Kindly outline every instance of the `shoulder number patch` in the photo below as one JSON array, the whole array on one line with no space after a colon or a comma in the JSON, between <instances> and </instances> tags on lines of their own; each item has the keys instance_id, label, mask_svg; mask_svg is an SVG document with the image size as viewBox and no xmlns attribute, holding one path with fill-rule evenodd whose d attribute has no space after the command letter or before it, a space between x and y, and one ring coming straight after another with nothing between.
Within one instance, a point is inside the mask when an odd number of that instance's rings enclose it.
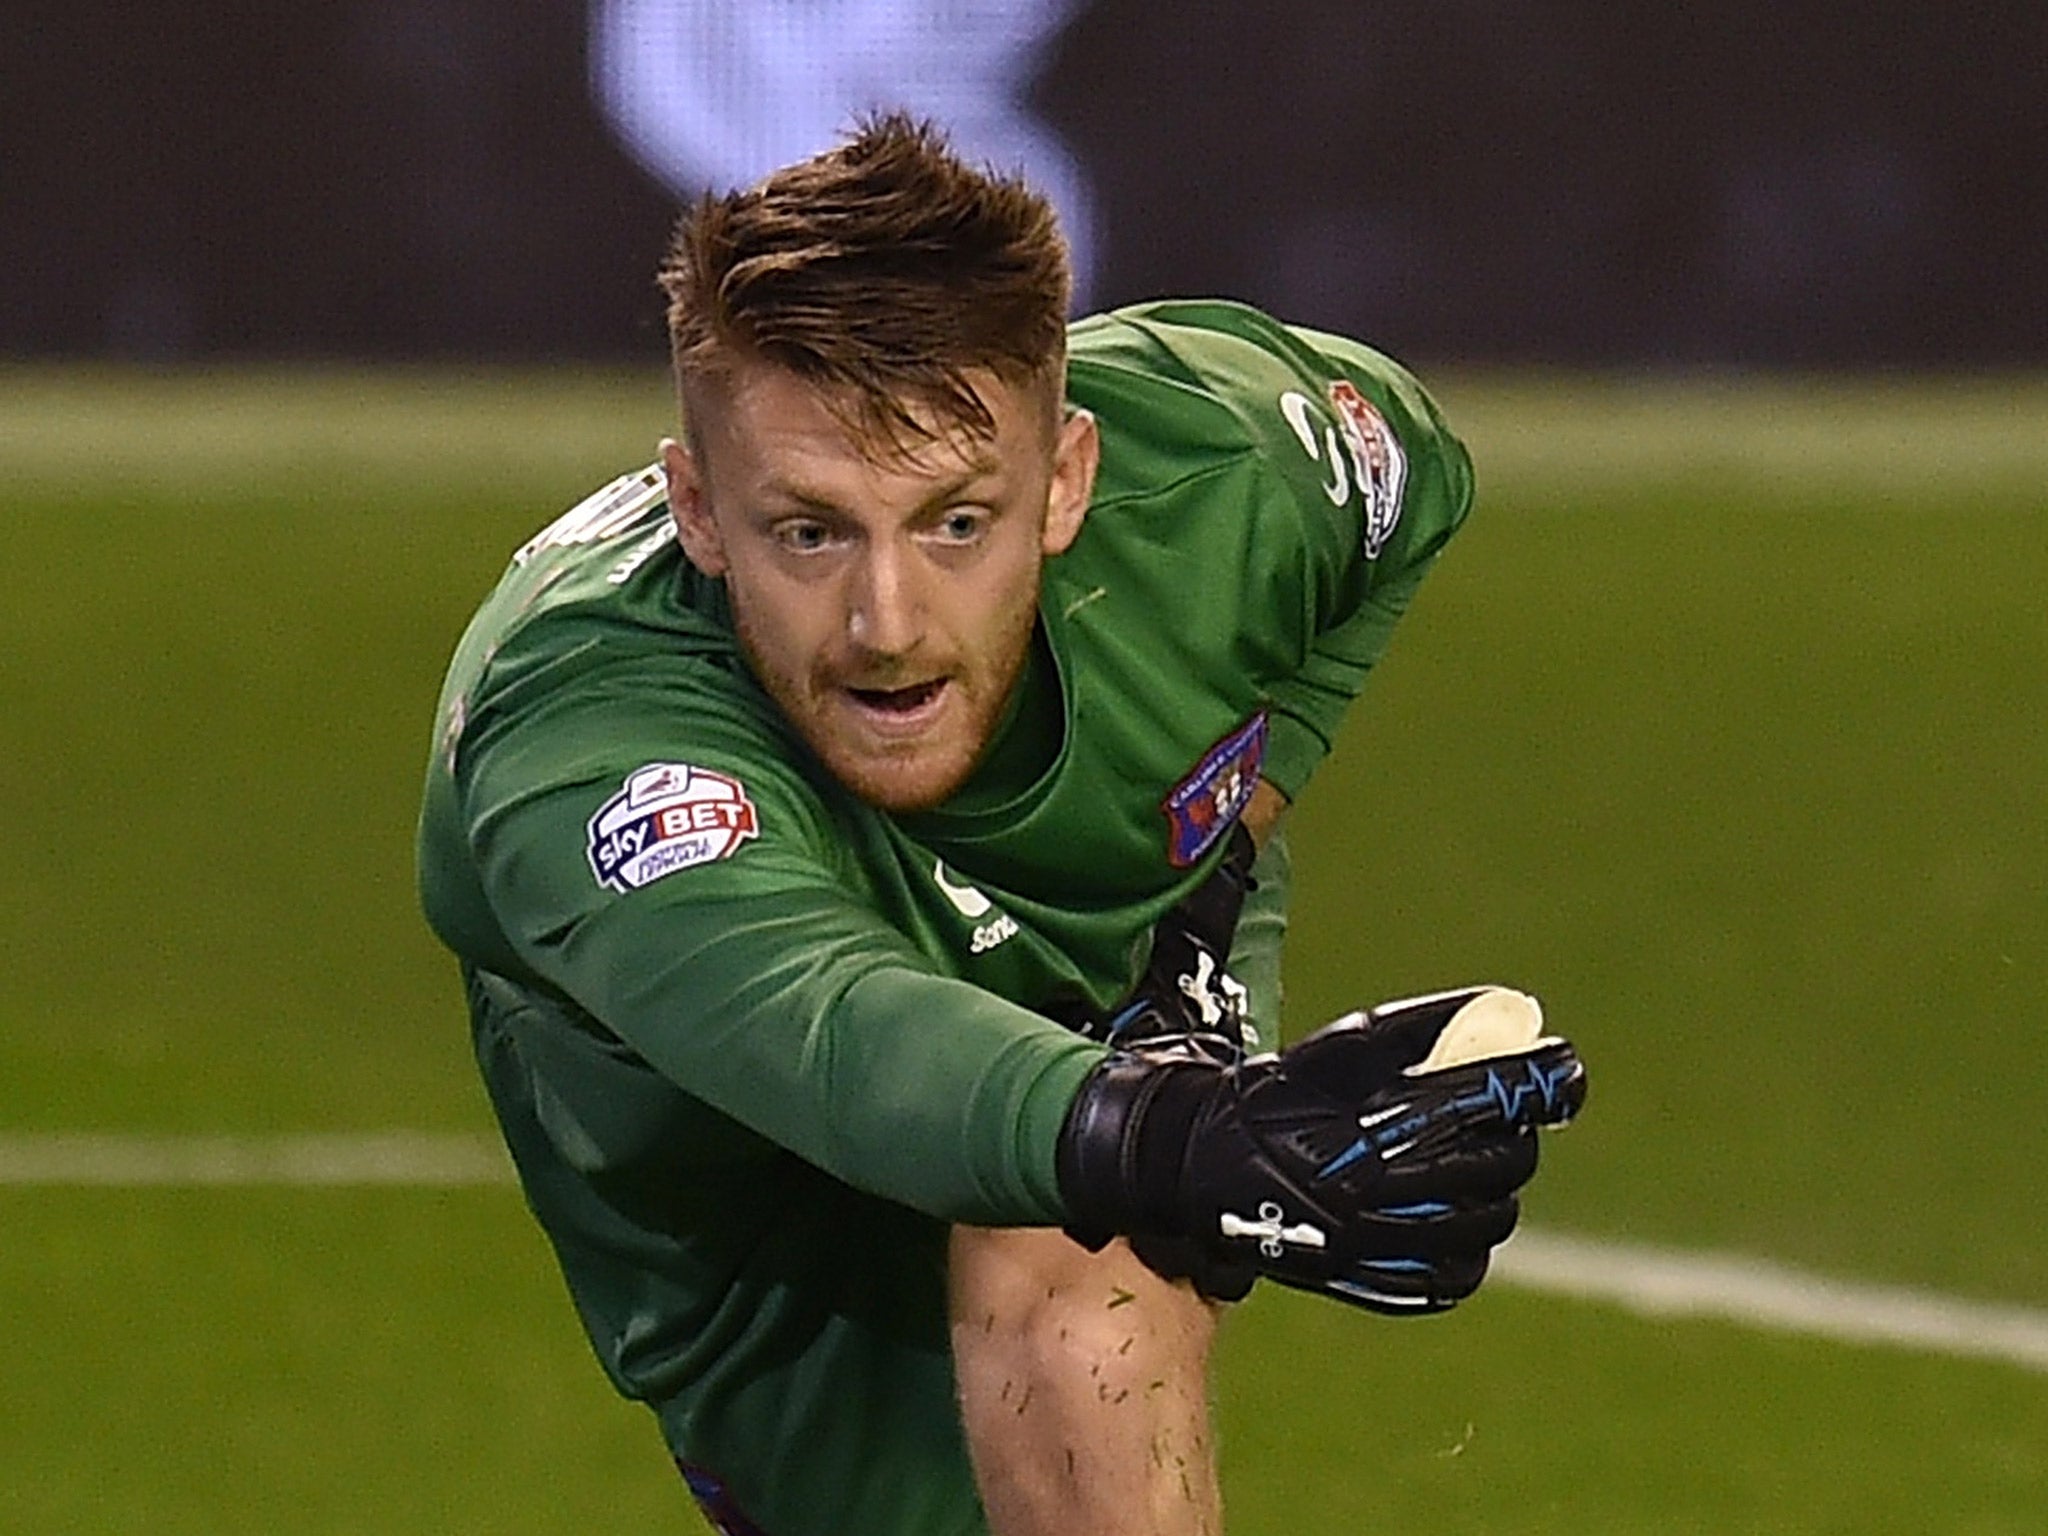
<instances>
[{"instance_id":1,"label":"shoulder number patch","mask_svg":"<svg viewBox=\"0 0 2048 1536\"><path fill-rule=\"evenodd\" d=\"M1173 866L1184 869L1196 863L1229 829L1252 798L1264 760L1267 735L1267 714L1263 709L1214 744L1189 773L1168 794L1161 805L1169 823L1168 857Z\"/></svg>"},{"instance_id":2,"label":"shoulder number patch","mask_svg":"<svg viewBox=\"0 0 2048 1536\"><path fill-rule=\"evenodd\" d=\"M586 853L597 883L620 893L645 886L676 871L729 857L758 833L757 811L739 779L680 763L651 763L633 772L589 821Z\"/></svg>"}]
</instances>

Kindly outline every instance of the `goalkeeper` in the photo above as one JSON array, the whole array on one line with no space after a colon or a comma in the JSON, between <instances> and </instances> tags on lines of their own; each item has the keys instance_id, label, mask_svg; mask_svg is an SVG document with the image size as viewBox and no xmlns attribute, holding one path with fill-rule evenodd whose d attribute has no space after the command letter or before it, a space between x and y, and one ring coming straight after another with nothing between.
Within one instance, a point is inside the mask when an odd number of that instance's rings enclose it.
<instances>
[{"instance_id":1,"label":"goalkeeper","mask_svg":"<svg viewBox=\"0 0 2048 1536\"><path fill-rule=\"evenodd\" d=\"M1355 1015L1273 1055L1287 859L1278 825L1471 498L1468 459L1412 378L1371 349L1220 302L1155 303L1066 325L1067 260L1048 208L1028 188L960 164L930 127L885 116L836 149L690 212L664 266L682 438L554 522L521 550L459 645L440 704L419 835L422 902L461 965L478 1061L525 1190L611 1382L651 1407L695 1497L722 1532L896 1536L1190 1536L1222 1527L1204 1377L1218 1307L1263 1277L1383 1313L1437 1312L1476 1288L1536 1162L1536 1127L1568 1119L1584 1091L1579 1063L1518 992L1474 988Z\"/></svg>"}]
</instances>

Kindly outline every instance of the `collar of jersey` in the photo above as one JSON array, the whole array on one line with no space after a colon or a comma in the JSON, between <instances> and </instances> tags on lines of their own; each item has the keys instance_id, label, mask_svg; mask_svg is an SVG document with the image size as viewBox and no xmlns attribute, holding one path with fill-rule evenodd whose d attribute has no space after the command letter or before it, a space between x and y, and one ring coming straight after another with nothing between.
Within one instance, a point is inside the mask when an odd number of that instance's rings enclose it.
<instances>
[{"instance_id":1,"label":"collar of jersey","mask_svg":"<svg viewBox=\"0 0 2048 1536\"><path fill-rule=\"evenodd\" d=\"M1048 616L1050 605L1042 601L1040 618L1023 673L983 762L965 785L940 807L897 818L912 836L937 836L949 841L993 833L1012 823L1045 798L1067 758L1073 733L1073 689L1061 633ZM1048 721L1057 719L1058 742L1049 747L1044 739Z\"/></svg>"}]
</instances>

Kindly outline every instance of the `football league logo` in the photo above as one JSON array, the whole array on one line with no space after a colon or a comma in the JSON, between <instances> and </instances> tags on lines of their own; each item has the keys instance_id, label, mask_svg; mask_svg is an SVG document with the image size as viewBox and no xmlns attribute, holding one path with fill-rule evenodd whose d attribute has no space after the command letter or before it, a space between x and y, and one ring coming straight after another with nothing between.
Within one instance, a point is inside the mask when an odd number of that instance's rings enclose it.
<instances>
[{"instance_id":1,"label":"football league logo","mask_svg":"<svg viewBox=\"0 0 2048 1536\"><path fill-rule=\"evenodd\" d=\"M588 822L587 858L598 884L623 894L677 871L728 857L759 833L757 813L742 784L733 777L679 763L654 763L634 771Z\"/></svg>"},{"instance_id":2,"label":"football league logo","mask_svg":"<svg viewBox=\"0 0 2048 1536\"><path fill-rule=\"evenodd\" d=\"M1376 560L1400 519L1407 472L1406 455L1383 414L1350 380L1338 379L1329 386L1329 396L1351 457L1364 509L1363 549L1366 560Z\"/></svg>"}]
</instances>

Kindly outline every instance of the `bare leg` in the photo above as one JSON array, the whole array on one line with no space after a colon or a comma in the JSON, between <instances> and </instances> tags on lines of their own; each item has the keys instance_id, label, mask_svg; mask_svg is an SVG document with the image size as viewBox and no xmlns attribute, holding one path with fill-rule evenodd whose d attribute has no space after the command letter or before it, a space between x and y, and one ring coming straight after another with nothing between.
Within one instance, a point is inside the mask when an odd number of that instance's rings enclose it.
<instances>
[{"instance_id":1,"label":"bare leg","mask_svg":"<svg viewBox=\"0 0 2048 1536\"><path fill-rule=\"evenodd\" d=\"M1165 1282L1143 1266L1120 1240L1093 1255L1055 1230L958 1228L951 1241L951 1327L966 1428L981 1493L996 1536L1221 1536L1221 1511L1206 1382L1208 1351L1218 1311L1183 1284Z\"/></svg>"}]
</instances>

